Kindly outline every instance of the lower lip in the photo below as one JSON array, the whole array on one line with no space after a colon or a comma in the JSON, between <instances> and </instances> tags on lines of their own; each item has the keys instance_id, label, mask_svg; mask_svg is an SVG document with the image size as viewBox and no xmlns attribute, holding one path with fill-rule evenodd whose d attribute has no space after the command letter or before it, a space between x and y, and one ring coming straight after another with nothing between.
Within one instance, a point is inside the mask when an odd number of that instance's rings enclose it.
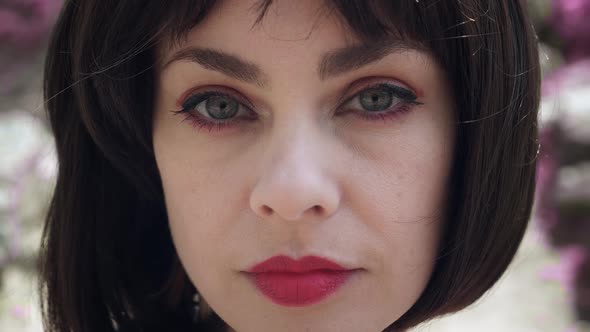
<instances>
[{"instance_id":1,"label":"lower lip","mask_svg":"<svg viewBox=\"0 0 590 332\"><path fill-rule=\"evenodd\" d=\"M340 271L320 271L322 270L303 273L274 272L249 274L250 279L259 290L272 301L277 304L284 306L293 306L298 307L310 305L319 302L330 295L334 293L344 284L345 284L356 270Z\"/></svg>"}]
</instances>

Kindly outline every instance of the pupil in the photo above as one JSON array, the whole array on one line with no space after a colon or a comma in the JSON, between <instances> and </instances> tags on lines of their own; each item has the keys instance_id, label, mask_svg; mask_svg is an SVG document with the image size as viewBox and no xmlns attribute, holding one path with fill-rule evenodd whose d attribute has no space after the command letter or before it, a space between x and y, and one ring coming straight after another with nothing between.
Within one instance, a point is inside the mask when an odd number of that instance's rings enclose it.
<instances>
[{"instance_id":1,"label":"pupil","mask_svg":"<svg viewBox=\"0 0 590 332\"><path fill-rule=\"evenodd\" d=\"M230 118L236 114L239 108L239 106L237 102L231 100L227 101L227 97L223 96L214 96L207 99L206 104L207 113L213 118L217 119L222 120Z\"/></svg>"},{"instance_id":2,"label":"pupil","mask_svg":"<svg viewBox=\"0 0 590 332\"><path fill-rule=\"evenodd\" d=\"M360 101L362 106L368 111L382 111L387 109L392 106L393 101L393 97L389 91L380 90L372 89L362 93L360 97Z\"/></svg>"}]
</instances>

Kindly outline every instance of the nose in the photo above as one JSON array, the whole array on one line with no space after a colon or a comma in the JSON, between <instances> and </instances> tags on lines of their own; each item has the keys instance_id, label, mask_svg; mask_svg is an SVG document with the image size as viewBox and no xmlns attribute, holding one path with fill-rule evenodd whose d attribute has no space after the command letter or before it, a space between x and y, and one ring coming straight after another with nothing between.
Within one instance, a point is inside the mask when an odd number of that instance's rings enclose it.
<instances>
[{"instance_id":1,"label":"nose","mask_svg":"<svg viewBox=\"0 0 590 332\"><path fill-rule=\"evenodd\" d=\"M333 214L337 210L340 200L340 195L332 165L335 161L330 159L330 150L327 143L319 138L319 134L313 135L310 130L300 128L289 133L285 132L276 133L268 140L272 143L266 145L263 171L253 189L250 198L251 209L262 219L274 218L289 221L320 218L325 218Z\"/></svg>"}]
</instances>

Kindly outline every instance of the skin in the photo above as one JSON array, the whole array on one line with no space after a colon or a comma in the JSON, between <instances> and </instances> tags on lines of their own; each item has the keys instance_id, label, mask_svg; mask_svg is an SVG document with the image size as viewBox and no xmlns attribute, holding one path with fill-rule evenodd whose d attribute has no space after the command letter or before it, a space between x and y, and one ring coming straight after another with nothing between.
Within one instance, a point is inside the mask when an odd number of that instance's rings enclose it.
<instances>
[{"instance_id":1,"label":"skin","mask_svg":"<svg viewBox=\"0 0 590 332\"><path fill-rule=\"evenodd\" d=\"M189 33L186 43L160 49L161 58L168 59L174 52L187 46L207 47L231 53L259 65L266 74L268 86L264 88L237 80L189 61L177 61L159 69L153 136L155 154L163 185L173 240L183 266L206 302L235 332L267 331L381 331L394 322L413 305L424 289L432 273L444 224L443 219L454 144L454 111L448 84L442 70L428 53L412 50L390 54L379 61L326 81L319 80L316 68L321 54L358 41L335 12L319 19L320 1L279 1L273 4L260 27L250 30L257 13L248 11L254 1L225 1ZM307 255L324 256L349 267L362 269L337 292L320 303L298 308L277 305L262 295L241 272L258 262L280 253L296 258ZM172 113L181 109L176 101L190 93L213 87L230 88L240 99L250 101L257 119L217 131L196 128L183 115ZM365 120L354 114L369 111L353 103L354 113L343 114L340 98L357 96L364 88L359 82L367 79L377 82L391 82L418 92L418 105L386 122ZM252 113L240 111L238 118Z\"/></svg>"}]
</instances>

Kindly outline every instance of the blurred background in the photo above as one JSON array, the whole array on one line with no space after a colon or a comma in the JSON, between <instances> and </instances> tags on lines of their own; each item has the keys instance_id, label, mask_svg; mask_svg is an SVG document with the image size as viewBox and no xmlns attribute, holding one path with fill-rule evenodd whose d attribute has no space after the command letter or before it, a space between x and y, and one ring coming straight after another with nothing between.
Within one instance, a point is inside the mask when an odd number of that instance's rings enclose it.
<instances>
[{"instance_id":1,"label":"blurred background","mask_svg":"<svg viewBox=\"0 0 590 332\"><path fill-rule=\"evenodd\" d=\"M422 325L415 331L458 332L466 331L563 332L590 332L590 0L528 0L539 39L543 72L538 183L534 214L525 238L513 263L498 284L476 304L461 312ZM49 35L64 0L0 0L0 127L0 332L42 332L35 285L35 262L44 214L48 205L56 174L56 161L51 134L45 119L42 95L43 62Z\"/></svg>"}]
</instances>

